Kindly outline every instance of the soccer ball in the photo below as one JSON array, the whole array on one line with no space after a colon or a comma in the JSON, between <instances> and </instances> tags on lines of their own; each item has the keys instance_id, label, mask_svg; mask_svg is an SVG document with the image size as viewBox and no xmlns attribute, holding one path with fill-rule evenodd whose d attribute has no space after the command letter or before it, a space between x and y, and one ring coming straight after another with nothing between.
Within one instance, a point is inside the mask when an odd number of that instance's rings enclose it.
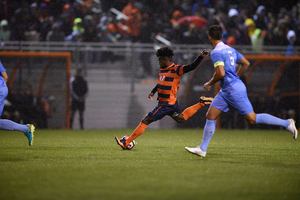
<instances>
[{"instance_id":1,"label":"soccer ball","mask_svg":"<svg viewBox=\"0 0 300 200\"><path fill-rule=\"evenodd\" d=\"M127 147L128 150L132 150L134 147L136 143L134 139ZM124 136L120 139L122 140L123 139L127 140L128 137L129 139L129 136Z\"/></svg>"}]
</instances>

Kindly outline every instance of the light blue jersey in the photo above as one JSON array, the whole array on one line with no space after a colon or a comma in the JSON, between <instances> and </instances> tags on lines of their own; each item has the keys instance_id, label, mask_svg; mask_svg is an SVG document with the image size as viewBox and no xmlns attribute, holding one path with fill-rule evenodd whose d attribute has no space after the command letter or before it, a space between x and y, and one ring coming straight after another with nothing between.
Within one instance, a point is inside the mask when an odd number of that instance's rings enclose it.
<instances>
[{"instance_id":1,"label":"light blue jersey","mask_svg":"<svg viewBox=\"0 0 300 200\"><path fill-rule=\"evenodd\" d=\"M215 67L219 65L224 65L225 75L219 82L220 82L221 89L217 96L214 99L211 105L212 106L224 112L228 112L230 105L237 110L240 115L246 115L250 113L253 109L253 108L248 98L246 88L244 84L240 79L236 73L236 69L235 67L237 62L243 58L243 55L238 52L233 48L226 45L222 42L220 42L211 53L211 59Z\"/></svg>"},{"instance_id":2,"label":"light blue jersey","mask_svg":"<svg viewBox=\"0 0 300 200\"><path fill-rule=\"evenodd\" d=\"M216 45L215 49L211 52L211 59L215 67L219 65L224 65L225 72L225 76L220 81L219 80L222 91L226 91L228 87L234 83L239 78L236 73L236 69L235 67L237 62L243 58L243 55L238 52L233 48L227 45L222 42L221 42Z\"/></svg>"}]
</instances>

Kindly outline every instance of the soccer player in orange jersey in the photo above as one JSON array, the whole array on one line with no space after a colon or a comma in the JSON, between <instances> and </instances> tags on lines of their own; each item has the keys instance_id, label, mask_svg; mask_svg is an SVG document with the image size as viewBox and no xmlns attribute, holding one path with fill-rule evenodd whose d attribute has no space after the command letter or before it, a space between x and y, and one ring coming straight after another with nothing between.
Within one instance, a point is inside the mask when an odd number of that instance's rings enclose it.
<instances>
[{"instance_id":1,"label":"soccer player in orange jersey","mask_svg":"<svg viewBox=\"0 0 300 200\"><path fill-rule=\"evenodd\" d=\"M174 54L172 49L168 47L164 47L156 50L156 55L158 58L160 69L161 70L158 77L158 83L153 89L148 96L152 101L156 92L158 92L158 105L151 111L148 114L140 123L131 135L130 137L121 139L115 137L117 144L121 146L122 149L130 149L128 146L129 144L143 133L149 124L153 122L161 119L167 115L171 116L175 121L181 123L185 121L193 115L202 107L210 104L213 98L201 97L198 103L186 109L182 112L180 110L177 101L177 97L176 95L179 87L179 83L182 75L195 69L199 66L202 60L209 53L204 49L199 56L192 63L188 65L175 65L172 59Z\"/></svg>"}]
</instances>

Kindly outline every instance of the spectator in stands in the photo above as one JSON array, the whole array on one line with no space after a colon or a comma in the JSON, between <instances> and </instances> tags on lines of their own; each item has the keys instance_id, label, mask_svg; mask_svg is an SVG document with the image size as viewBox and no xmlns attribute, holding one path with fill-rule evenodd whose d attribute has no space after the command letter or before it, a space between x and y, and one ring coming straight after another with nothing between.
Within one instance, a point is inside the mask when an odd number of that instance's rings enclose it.
<instances>
[{"instance_id":1,"label":"spectator in stands","mask_svg":"<svg viewBox=\"0 0 300 200\"><path fill-rule=\"evenodd\" d=\"M84 32L85 31L82 20L81 18L75 18L74 21L73 31L80 31L78 32L82 35Z\"/></svg>"},{"instance_id":2,"label":"spectator in stands","mask_svg":"<svg viewBox=\"0 0 300 200\"><path fill-rule=\"evenodd\" d=\"M258 28L262 30L265 30L267 27L268 20L266 14L266 10L264 6L262 5L260 5L257 9L256 13L253 17L253 19L256 25L256 28Z\"/></svg>"},{"instance_id":3,"label":"spectator in stands","mask_svg":"<svg viewBox=\"0 0 300 200\"><path fill-rule=\"evenodd\" d=\"M278 29L276 35L275 33L274 45L278 45L287 46L289 44L289 40L288 42L285 32L285 29L280 29L282 28Z\"/></svg>"},{"instance_id":4,"label":"spectator in stands","mask_svg":"<svg viewBox=\"0 0 300 200\"><path fill-rule=\"evenodd\" d=\"M30 5L29 14L29 18L27 24L27 28L24 33L26 38L26 41L39 41L40 37L41 25L41 23L39 19L40 14L40 10L37 7L37 3L33 3Z\"/></svg>"},{"instance_id":5,"label":"spectator in stands","mask_svg":"<svg viewBox=\"0 0 300 200\"><path fill-rule=\"evenodd\" d=\"M181 12L178 10L176 10L173 12L172 19L170 20L173 25L174 25L175 22L177 22L177 20L183 16Z\"/></svg>"},{"instance_id":6,"label":"spectator in stands","mask_svg":"<svg viewBox=\"0 0 300 200\"><path fill-rule=\"evenodd\" d=\"M60 26L61 25L57 22L53 24L52 29L50 32L48 32L46 39L48 41L65 41L65 35L63 31L61 31Z\"/></svg>"},{"instance_id":7,"label":"spectator in stands","mask_svg":"<svg viewBox=\"0 0 300 200\"><path fill-rule=\"evenodd\" d=\"M289 42L288 47L287 45L286 56L293 56L294 54L294 44L296 40L296 36L295 31L291 30L290 29L287 35L287 38Z\"/></svg>"},{"instance_id":8,"label":"spectator in stands","mask_svg":"<svg viewBox=\"0 0 300 200\"><path fill-rule=\"evenodd\" d=\"M128 0L128 4L122 9L122 13L129 17L133 12L136 12L136 10L140 10L136 7L136 0Z\"/></svg>"},{"instance_id":9,"label":"spectator in stands","mask_svg":"<svg viewBox=\"0 0 300 200\"><path fill-rule=\"evenodd\" d=\"M47 2L47 7L48 15L51 16L52 16L56 19L58 19L61 14L62 14L64 7L64 2L68 2L69 1L61 0L52 0Z\"/></svg>"},{"instance_id":10,"label":"spectator in stands","mask_svg":"<svg viewBox=\"0 0 300 200\"><path fill-rule=\"evenodd\" d=\"M48 20L49 15L48 13L47 4L45 3L41 3L40 8L40 15L39 17L40 23L43 23Z\"/></svg>"},{"instance_id":11,"label":"spectator in stands","mask_svg":"<svg viewBox=\"0 0 300 200\"><path fill-rule=\"evenodd\" d=\"M61 29L64 33L65 36L70 35L72 33L73 29L73 23L74 19L73 18L70 14L66 13L65 13L61 15L60 18L62 22Z\"/></svg>"},{"instance_id":12,"label":"spectator in stands","mask_svg":"<svg viewBox=\"0 0 300 200\"><path fill-rule=\"evenodd\" d=\"M83 12L81 4L77 1L76 1L72 4L73 10L73 17L75 18L79 18L83 19L84 17L84 12Z\"/></svg>"},{"instance_id":13,"label":"spectator in stands","mask_svg":"<svg viewBox=\"0 0 300 200\"><path fill-rule=\"evenodd\" d=\"M97 30L96 31L96 26L90 21L89 21L86 26L85 32L83 33L82 38L82 42L86 42L95 43L100 41L98 37ZM88 52L88 58L89 62L99 61L100 59L100 52L95 51L92 51Z\"/></svg>"},{"instance_id":14,"label":"spectator in stands","mask_svg":"<svg viewBox=\"0 0 300 200\"><path fill-rule=\"evenodd\" d=\"M128 20L126 20L125 24L130 30L129 34L132 42L136 42L138 37L140 33L141 19L141 15L138 9L132 9L131 12L130 17L129 15Z\"/></svg>"},{"instance_id":15,"label":"spectator in stands","mask_svg":"<svg viewBox=\"0 0 300 200\"><path fill-rule=\"evenodd\" d=\"M261 29L257 28L254 32L251 37L251 40L252 50L257 53L261 53L263 49L264 40L263 33Z\"/></svg>"},{"instance_id":16,"label":"spectator in stands","mask_svg":"<svg viewBox=\"0 0 300 200\"><path fill-rule=\"evenodd\" d=\"M228 15L228 20L227 27L228 27L227 29L229 33L230 36L232 34L239 30L239 26L238 21L239 14L237 10L233 8L229 10Z\"/></svg>"},{"instance_id":17,"label":"spectator in stands","mask_svg":"<svg viewBox=\"0 0 300 200\"><path fill-rule=\"evenodd\" d=\"M275 25L271 22L270 22L267 24L266 35L264 39L264 45L274 45L275 41L274 42L275 36L273 31L275 27Z\"/></svg>"},{"instance_id":18,"label":"spectator in stands","mask_svg":"<svg viewBox=\"0 0 300 200\"><path fill-rule=\"evenodd\" d=\"M110 34L110 38L111 42L115 42L122 41L126 40L129 36L129 33L132 31L127 26L123 24L121 20L119 20L115 17L113 17L111 23L108 24L107 29Z\"/></svg>"},{"instance_id":19,"label":"spectator in stands","mask_svg":"<svg viewBox=\"0 0 300 200\"><path fill-rule=\"evenodd\" d=\"M0 41L8 41L10 40L10 36L11 32L9 29L9 25L7 20L5 19L3 19L0 23Z\"/></svg>"},{"instance_id":20,"label":"spectator in stands","mask_svg":"<svg viewBox=\"0 0 300 200\"><path fill-rule=\"evenodd\" d=\"M247 18L245 21L245 25L247 26L249 38L250 36L250 39L256 29L256 25L254 21L250 18Z\"/></svg>"},{"instance_id":21,"label":"spectator in stands","mask_svg":"<svg viewBox=\"0 0 300 200\"><path fill-rule=\"evenodd\" d=\"M50 16L47 20L42 23L41 28L40 37L40 41L46 41L46 39L48 32L52 30L52 27L54 23L54 19L53 16Z\"/></svg>"},{"instance_id":22,"label":"spectator in stands","mask_svg":"<svg viewBox=\"0 0 300 200\"><path fill-rule=\"evenodd\" d=\"M80 129L84 129L84 120L85 100L86 96L87 98L88 90L88 86L87 81L83 78L81 69L77 69L76 74L75 76L70 79L70 89L72 101L71 104L71 115L70 120L71 130L73 127L73 120L77 110L79 111L79 115Z\"/></svg>"},{"instance_id":23,"label":"spectator in stands","mask_svg":"<svg viewBox=\"0 0 300 200\"><path fill-rule=\"evenodd\" d=\"M29 29L34 30L38 32L42 31L41 30L41 27L42 25L39 19L40 13L41 12L39 8L38 7L37 3L32 3L30 6L30 14L29 25Z\"/></svg>"},{"instance_id":24,"label":"spectator in stands","mask_svg":"<svg viewBox=\"0 0 300 200\"><path fill-rule=\"evenodd\" d=\"M20 8L16 10L14 14L12 19L11 30L11 35L10 40L15 41L26 41L25 31L28 30L29 30L29 17L30 17L28 8L25 3L21 8Z\"/></svg>"},{"instance_id":25,"label":"spectator in stands","mask_svg":"<svg viewBox=\"0 0 300 200\"><path fill-rule=\"evenodd\" d=\"M238 31L242 31L242 24L241 20L245 21L245 25L248 27L249 37L253 34L255 29L267 30L267 26L269 22L280 24L274 30L274 35L276 39L275 45L287 45L289 41L280 39L284 37L286 39L286 35L289 30L294 30L298 37L297 24L300 19L297 5L290 5L286 8L281 8L271 7L279 4L272 4L268 2L263 2L260 6L259 1L249 2L240 1L239 3L233 5L233 1L222 1L216 2L207 0L203 1L168 0L154 1L149 2L145 1L128 0L124 1L100 2L106 12L109 12L109 7L115 7L129 17L134 10L138 10L139 13L143 13L146 9L155 18L154 23L161 31L163 36L169 39L170 33L173 29L171 24L167 23L175 12L173 11L179 11L185 16L192 13L199 16L203 17L208 20L209 25L214 24L214 16L221 17L219 23L224 23L223 31L224 39L230 36L235 37L231 29L233 28ZM81 3L78 1L54 0L56 1L31 1L30 4L26 1L8 1L6 0L1 3L0 16L8 21L10 25L11 35L11 40L17 41L27 40L23 33L32 38L34 31L40 34L40 41L45 41L48 33L51 29L54 22L62 22L65 18L67 22L61 27L66 36L72 34L68 26L73 23L74 19L79 18L83 20L89 15L94 16L94 10L101 8L97 1L86 0ZM228 24L226 15L220 16L220 13L231 13L235 10L239 12L239 20L233 23L229 15ZM244 35L236 32L236 40L237 44L248 44L242 39L238 39ZM62 14L66 14L70 17L62 17ZM278 30L283 29L284 35ZM294 45L300 44L297 40ZM138 33L133 30L131 34ZM53 17L49 22L48 17ZM98 18L95 23L100 23ZM133 29L137 27L132 25ZM13 17L8 17L13 14ZM67 21L71 18L72 21ZM284 23L284 28L281 24ZM238 24L238 29L235 28ZM67 29L65 25L68 24ZM109 15L112 13L106 13ZM174 19L171 21L174 23Z\"/></svg>"},{"instance_id":26,"label":"spectator in stands","mask_svg":"<svg viewBox=\"0 0 300 200\"><path fill-rule=\"evenodd\" d=\"M155 31L154 27L150 24L149 23L149 17L143 17L141 20L140 33L137 41L141 43L147 43L149 44L154 42L155 40L156 31ZM148 52L140 51L139 56L143 69L143 75L142 73L141 77L151 76L152 75L152 71L151 58L152 52Z\"/></svg>"}]
</instances>

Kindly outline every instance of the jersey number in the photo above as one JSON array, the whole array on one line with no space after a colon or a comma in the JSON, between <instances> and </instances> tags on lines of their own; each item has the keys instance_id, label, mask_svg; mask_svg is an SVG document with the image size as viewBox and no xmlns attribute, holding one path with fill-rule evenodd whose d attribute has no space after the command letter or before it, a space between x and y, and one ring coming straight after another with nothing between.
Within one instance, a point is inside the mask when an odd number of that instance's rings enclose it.
<instances>
[{"instance_id":1,"label":"jersey number","mask_svg":"<svg viewBox=\"0 0 300 200\"><path fill-rule=\"evenodd\" d=\"M228 51L228 54L230 58L230 63L233 67L235 65L235 61L233 56L232 55L232 51Z\"/></svg>"},{"instance_id":2,"label":"jersey number","mask_svg":"<svg viewBox=\"0 0 300 200\"><path fill-rule=\"evenodd\" d=\"M165 79L165 75L160 75L160 78L159 78L161 82Z\"/></svg>"}]
</instances>

